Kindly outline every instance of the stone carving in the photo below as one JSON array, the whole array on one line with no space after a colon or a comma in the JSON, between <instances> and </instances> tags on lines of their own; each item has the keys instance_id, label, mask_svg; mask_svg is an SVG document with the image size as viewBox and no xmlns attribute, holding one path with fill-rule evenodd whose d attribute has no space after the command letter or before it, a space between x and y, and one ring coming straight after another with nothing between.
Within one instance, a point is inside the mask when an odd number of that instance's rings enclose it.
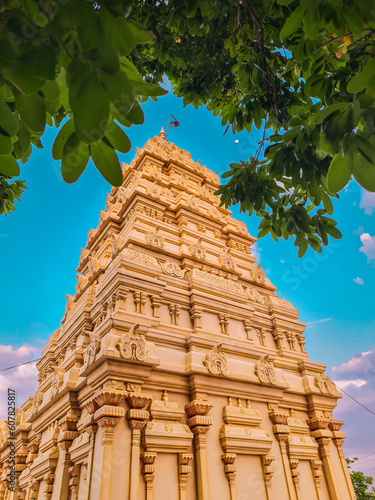
<instances>
[{"instance_id":1,"label":"stone carving","mask_svg":"<svg viewBox=\"0 0 375 500\"><path fill-rule=\"evenodd\" d=\"M187 197L187 201L188 207L198 211L199 209L200 201L197 197L190 195Z\"/></svg>"},{"instance_id":2,"label":"stone carving","mask_svg":"<svg viewBox=\"0 0 375 500\"><path fill-rule=\"evenodd\" d=\"M67 294L66 296L67 300L66 308L65 310L65 314L67 314L73 306L74 304L74 297L71 295Z\"/></svg>"},{"instance_id":3,"label":"stone carving","mask_svg":"<svg viewBox=\"0 0 375 500\"><path fill-rule=\"evenodd\" d=\"M318 387L321 392L321 393L330 395L336 397L340 397L341 395L339 391L337 390L336 386L328 376L321 373L321 374L318 375L314 377L314 382L316 387Z\"/></svg>"},{"instance_id":4,"label":"stone carving","mask_svg":"<svg viewBox=\"0 0 375 500\"><path fill-rule=\"evenodd\" d=\"M81 248L81 254L79 264L81 265L88 256L90 252L90 251L84 248Z\"/></svg>"},{"instance_id":5,"label":"stone carving","mask_svg":"<svg viewBox=\"0 0 375 500\"><path fill-rule=\"evenodd\" d=\"M222 267L223 267L232 271L236 271L237 267L233 257L230 253L230 248L226 249L223 249L221 254L219 256L219 261Z\"/></svg>"},{"instance_id":6,"label":"stone carving","mask_svg":"<svg viewBox=\"0 0 375 500\"><path fill-rule=\"evenodd\" d=\"M160 234L159 233L159 226L156 226L155 230L147 233L146 238L147 244L150 246L156 247L160 249L164 249L165 242L165 238Z\"/></svg>"},{"instance_id":7,"label":"stone carving","mask_svg":"<svg viewBox=\"0 0 375 500\"><path fill-rule=\"evenodd\" d=\"M255 374L259 377L260 382L268 384L277 384L277 380L274 367L272 361L269 360L267 355L261 357L259 361L255 366Z\"/></svg>"},{"instance_id":8,"label":"stone carving","mask_svg":"<svg viewBox=\"0 0 375 500\"><path fill-rule=\"evenodd\" d=\"M97 338L91 334L85 332L85 336L89 338L89 342L86 347L83 356L84 363L83 366L83 370L84 370L95 361L96 354L97 348Z\"/></svg>"},{"instance_id":9,"label":"stone carving","mask_svg":"<svg viewBox=\"0 0 375 500\"><path fill-rule=\"evenodd\" d=\"M224 313L223 314L219 314L218 317L221 330L221 333L226 334L228 334L228 323L229 325L228 315Z\"/></svg>"},{"instance_id":10,"label":"stone carving","mask_svg":"<svg viewBox=\"0 0 375 500\"><path fill-rule=\"evenodd\" d=\"M247 287L246 292L249 299L256 302L263 304L265 303L266 298L259 293L257 289Z\"/></svg>"},{"instance_id":11,"label":"stone carving","mask_svg":"<svg viewBox=\"0 0 375 500\"><path fill-rule=\"evenodd\" d=\"M113 258L116 257L121 250L122 247L124 243L124 238L119 235L115 237L115 239L112 244L111 250L111 254Z\"/></svg>"},{"instance_id":12,"label":"stone carving","mask_svg":"<svg viewBox=\"0 0 375 500\"><path fill-rule=\"evenodd\" d=\"M119 349L121 356L125 359L131 359L135 361L146 361L147 357L146 343L145 336L137 332L138 327L139 329L139 324L134 324L131 328L128 333L123 334L117 344L117 348Z\"/></svg>"},{"instance_id":13,"label":"stone carving","mask_svg":"<svg viewBox=\"0 0 375 500\"><path fill-rule=\"evenodd\" d=\"M123 253L126 256L134 260L136 260L157 266L159 265L156 259L152 256L148 254L135 250L132 244L129 244Z\"/></svg>"},{"instance_id":14,"label":"stone carving","mask_svg":"<svg viewBox=\"0 0 375 500\"><path fill-rule=\"evenodd\" d=\"M275 292L270 296L269 297L270 303L279 306L295 310L295 307L288 301L284 299L279 298L277 293Z\"/></svg>"},{"instance_id":15,"label":"stone carving","mask_svg":"<svg viewBox=\"0 0 375 500\"><path fill-rule=\"evenodd\" d=\"M85 286L88 281L88 278L85 276L80 274L76 274L77 280L77 282L75 292L75 297L77 297L81 292Z\"/></svg>"},{"instance_id":16,"label":"stone carving","mask_svg":"<svg viewBox=\"0 0 375 500\"><path fill-rule=\"evenodd\" d=\"M160 170L160 166L156 165L152 163L148 160L146 163L145 168L145 172L151 177L157 180L161 181L162 177L161 171Z\"/></svg>"},{"instance_id":17,"label":"stone carving","mask_svg":"<svg viewBox=\"0 0 375 500\"><path fill-rule=\"evenodd\" d=\"M220 343L213 347L213 349L206 355L206 359L204 363L207 368L209 372L215 375L219 375L228 376L230 373L230 367L226 356L222 351L221 353L221 348L222 344Z\"/></svg>"},{"instance_id":18,"label":"stone carving","mask_svg":"<svg viewBox=\"0 0 375 500\"><path fill-rule=\"evenodd\" d=\"M99 268L100 266L100 261L97 259L93 257L90 257L89 260L89 264L87 267L87 271L88 277L90 277L94 275Z\"/></svg>"},{"instance_id":19,"label":"stone carving","mask_svg":"<svg viewBox=\"0 0 375 500\"><path fill-rule=\"evenodd\" d=\"M104 211L100 211L100 215L101 213L99 220L99 225L103 224L108 218L109 216L108 212Z\"/></svg>"},{"instance_id":20,"label":"stone carving","mask_svg":"<svg viewBox=\"0 0 375 500\"><path fill-rule=\"evenodd\" d=\"M120 203L124 203L127 199L128 195L127 189L122 186L118 188L116 195L116 201Z\"/></svg>"},{"instance_id":21,"label":"stone carving","mask_svg":"<svg viewBox=\"0 0 375 500\"><path fill-rule=\"evenodd\" d=\"M199 187L199 196L205 199L210 199L210 197L212 194L210 190L204 185Z\"/></svg>"},{"instance_id":22,"label":"stone carving","mask_svg":"<svg viewBox=\"0 0 375 500\"><path fill-rule=\"evenodd\" d=\"M204 225L200 224L197 224L197 230L202 233L204 234L206 233L206 229Z\"/></svg>"},{"instance_id":23,"label":"stone carving","mask_svg":"<svg viewBox=\"0 0 375 500\"><path fill-rule=\"evenodd\" d=\"M32 404L30 409L30 413L31 415L35 414L38 410L43 400L43 393L40 387L38 387L33 398Z\"/></svg>"},{"instance_id":24,"label":"stone carving","mask_svg":"<svg viewBox=\"0 0 375 500\"><path fill-rule=\"evenodd\" d=\"M173 304L169 304L169 311L172 325L178 326L178 318L180 314L180 306L178 305Z\"/></svg>"},{"instance_id":25,"label":"stone carving","mask_svg":"<svg viewBox=\"0 0 375 500\"><path fill-rule=\"evenodd\" d=\"M157 199L159 199L162 193L162 189L161 188L158 184L156 180L154 183L148 185L146 191L148 195L153 197Z\"/></svg>"},{"instance_id":26,"label":"stone carving","mask_svg":"<svg viewBox=\"0 0 375 500\"><path fill-rule=\"evenodd\" d=\"M54 373L51 380L51 385L50 389L51 389L50 395L51 399L55 397L58 394L60 386L62 382L64 373L62 369L58 366L55 366L50 369L54 372Z\"/></svg>"},{"instance_id":27,"label":"stone carving","mask_svg":"<svg viewBox=\"0 0 375 500\"><path fill-rule=\"evenodd\" d=\"M244 294L245 292L241 284L228 277L218 276L220 275L215 274L196 268L194 268L192 272L192 277L197 279L202 280L214 285L239 293Z\"/></svg>"},{"instance_id":28,"label":"stone carving","mask_svg":"<svg viewBox=\"0 0 375 500\"><path fill-rule=\"evenodd\" d=\"M261 265L260 263L252 269L250 270L250 274L251 280L257 283L264 284L265 282L265 275L264 271L261 269Z\"/></svg>"},{"instance_id":29,"label":"stone carving","mask_svg":"<svg viewBox=\"0 0 375 500\"><path fill-rule=\"evenodd\" d=\"M210 206L208 212L210 217L220 220L222 219L222 215L220 211L217 209L215 205L211 205L213 206Z\"/></svg>"},{"instance_id":30,"label":"stone carving","mask_svg":"<svg viewBox=\"0 0 375 500\"><path fill-rule=\"evenodd\" d=\"M177 174L176 174L174 179L178 186L179 185L180 187L187 188L188 186L188 177L184 174L181 175Z\"/></svg>"},{"instance_id":31,"label":"stone carving","mask_svg":"<svg viewBox=\"0 0 375 500\"><path fill-rule=\"evenodd\" d=\"M190 244L189 248L192 256L200 260L206 260L206 250L203 246L201 242L202 242L202 238L198 238L198 242Z\"/></svg>"},{"instance_id":32,"label":"stone carving","mask_svg":"<svg viewBox=\"0 0 375 500\"><path fill-rule=\"evenodd\" d=\"M160 264L162 268L164 273L170 275L181 278L183 278L185 274L187 271L187 269L181 269L181 267L176 263L172 261L167 261L165 262Z\"/></svg>"}]
</instances>

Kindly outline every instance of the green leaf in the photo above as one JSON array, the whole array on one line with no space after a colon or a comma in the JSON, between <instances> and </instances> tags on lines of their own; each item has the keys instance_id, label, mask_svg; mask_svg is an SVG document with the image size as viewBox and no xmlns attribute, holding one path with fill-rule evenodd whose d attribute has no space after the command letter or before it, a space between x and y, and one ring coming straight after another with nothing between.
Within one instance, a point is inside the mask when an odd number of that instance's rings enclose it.
<instances>
[{"instance_id":1,"label":"green leaf","mask_svg":"<svg viewBox=\"0 0 375 500\"><path fill-rule=\"evenodd\" d=\"M332 237L336 239L338 239L342 238L342 234L337 228L330 224L328 224L324 227L326 228L326 232Z\"/></svg>"},{"instance_id":2,"label":"green leaf","mask_svg":"<svg viewBox=\"0 0 375 500\"><path fill-rule=\"evenodd\" d=\"M55 54L52 48L46 45L42 45L33 53L33 70L35 75L38 75L38 78L42 78L44 80L55 80L55 73L56 59Z\"/></svg>"},{"instance_id":3,"label":"green leaf","mask_svg":"<svg viewBox=\"0 0 375 500\"><path fill-rule=\"evenodd\" d=\"M147 96L162 96L168 94L168 91L162 88L158 85L153 84L142 81L143 82L135 81L131 81L132 87L133 85L133 90L136 95Z\"/></svg>"},{"instance_id":4,"label":"green leaf","mask_svg":"<svg viewBox=\"0 0 375 500\"><path fill-rule=\"evenodd\" d=\"M359 153L355 152L353 155L353 175L356 181L366 190L371 192L375 192L375 166L365 160Z\"/></svg>"},{"instance_id":5,"label":"green leaf","mask_svg":"<svg viewBox=\"0 0 375 500\"><path fill-rule=\"evenodd\" d=\"M354 141L357 148L366 161L374 165L375 163L375 146L374 146L366 139L357 133L354 138Z\"/></svg>"},{"instance_id":6,"label":"green leaf","mask_svg":"<svg viewBox=\"0 0 375 500\"><path fill-rule=\"evenodd\" d=\"M337 193L339 191L344 188L349 181L352 173L353 168L353 164L352 155L350 151L343 156L339 153L334 156L329 167L327 175L327 183L329 191L333 193Z\"/></svg>"},{"instance_id":7,"label":"green leaf","mask_svg":"<svg viewBox=\"0 0 375 500\"><path fill-rule=\"evenodd\" d=\"M74 116L75 129L78 137L82 142L91 143L95 142L102 138L108 122L109 114L109 99L107 94L101 83L97 74L93 73L89 78L84 81L80 87L75 90L70 89L69 96L70 103Z\"/></svg>"},{"instance_id":8,"label":"green leaf","mask_svg":"<svg viewBox=\"0 0 375 500\"><path fill-rule=\"evenodd\" d=\"M298 252L298 257L300 258L304 257L303 256L306 252L308 248L308 244L306 240L303 240L301 244L299 245Z\"/></svg>"},{"instance_id":9,"label":"green leaf","mask_svg":"<svg viewBox=\"0 0 375 500\"><path fill-rule=\"evenodd\" d=\"M277 3L280 5L287 5L291 4L294 0L277 0Z\"/></svg>"},{"instance_id":10,"label":"green leaf","mask_svg":"<svg viewBox=\"0 0 375 500\"><path fill-rule=\"evenodd\" d=\"M331 199L327 193L323 192L322 196L323 206L328 215L332 215L333 213L333 205Z\"/></svg>"},{"instance_id":11,"label":"green leaf","mask_svg":"<svg viewBox=\"0 0 375 500\"><path fill-rule=\"evenodd\" d=\"M314 123L321 123L329 116L335 112L344 108L348 106L348 102L339 102L341 103L336 103L326 107L323 109L311 115L311 121Z\"/></svg>"},{"instance_id":12,"label":"green leaf","mask_svg":"<svg viewBox=\"0 0 375 500\"><path fill-rule=\"evenodd\" d=\"M8 105L4 102L0 100L0 127L11 136L16 135L19 127L19 121L18 117L16 113L12 113Z\"/></svg>"},{"instance_id":13,"label":"green leaf","mask_svg":"<svg viewBox=\"0 0 375 500\"><path fill-rule=\"evenodd\" d=\"M143 111L138 102L135 102L135 103L126 117L131 123L136 124L143 124L144 120L144 115Z\"/></svg>"},{"instance_id":14,"label":"green leaf","mask_svg":"<svg viewBox=\"0 0 375 500\"><path fill-rule=\"evenodd\" d=\"M16 101L17 109L22 119L29 128L34 132L41 135L44 131L46 123L46 108L44 100L40 95L36 94L28 96L20 94L16 96Z\"/></svg>"},{"instance_id":15,"label":"green leaf","mask_svg":"<svg viewBox=\"0 0 375 500\"><path fill-rule=\"evenodd\" d=\"M118 111L122 116L126 117L131 109L135 102L135 98L132 84L127 76L124 71L120 70L120 71L113 75L103 75L102 81L108 94L111 101Z\"/></svg>"},{"instance_id":16,"label":"green leaf","mask_svg":"<svg viewBox=\"0 0 375 500\"><path fill-rule=\"evenodd\" d=\"M122 171L116 152L109 146L103 141L97 141L91 145L91 155L95 165L104 178L110 183L114 186L120 186L123 181L123 176Z\"/></svg>"},{"instance_id":17,"label":"green leaf","mask_svg":"<svg viewBox=\"0 0 375 500\"><path fill-rule=\"evenodd\" d=\"M116 124L110 124L105 133L105 136L110 143L113 148L123 153L127 153L131 148L131 144L129 139L125 132Z\"/></svg>"},{"instance_id":18,"label":"green leaf","mask_svg":"<svg viewBox=\"0 0 375 500\"><path fill-rule=\"evenodd\" d=\"M14 177L19 175L20 173L20 169L18 164L15 158L12 154L6 154L8 155L4 155L0 156L0 173L8 177Z\"/></svg>"},{"instance_id":19,"label":"green leaf","mask_svg":"<svg viewBox=\"0 0 375 500\"><path fill-rule=\"evenodd\" d=\"M319 6L318 4L309 3L303 20L304 24L305 33L309 39L314 40L318 36L320 19Z\"/></svg>"},{"instance_id":20,"label":"green leaf","mask_svg":"<svg viewBox=\"0 0 375 500\"><path fill-rule=\"evenodd\" d=\"M283 39L288 37L296 31L300 26L306 10L305 6L301 5L295 9L291 15L287 20L282 29L280 34L280 38Z\"/></svg>"},{"instance_id":21,"label":"green leaf","mask_svg":"<svg viewBox=\"0 0 375 500\"><path fill-rule=\"evenodd\" d=\"M90 157L88 145L80 141L74 132L67 140L63 148L61 168L62 175L66 183L73 183L78 179L85 169Z\"/></svg>"},{"instance_id":22,"label":"green leaf","mask_svg":"<svg viewBox=\"0 0 375 500\"><path fill-rule=\"evenodd\" d=\"M308 243L312 249L318 253L322 253L322 248L318 242L312 238L308 237Z\"/></svg>"},{"instance_id":23,"label":"green leaf","mask_svg":"<svg viewBox=\"0 0 375 500\"><path fill-rule=\"evenodd\" d=\"M56 160L62 159L64 146L69 137L73 134L74 130L74 119L69 119L61 128L58 133L53 144L52 149L52 157Z\"/></svg>"},{"instance_id":24,"label":"green leaf","mask_svg":"<svg viewBox=\"0 0 375 500\"><path fill-rule=\"evenodd\" d=\"M44 80L40 78L35 77L34 73L30 67L31 65L29 61L29 65L23 61L15 61L12 65L8 66L3 69L3 76L24 94L29 95L33 94L39 90L43 84Z\"/></svg>"},{"instance_id":25,"label":"green leaf","mask_svg":"<svg viewBox=\"0 0 375 500\"><path fill-rule=\"evenodd\" d=\"M13 144L10 137L6 136L1 133L0 134L0 155L7 155L13 152Z\"/></svg>"},{"instance_id":26,"label":"green leaf","mask_svg":"<svg viewBox=\"0 0 375 500\"><path fill-rule=\"evenodd\" d=\"M375 59L370 58L361 71L354 76L349 82L347 86L348 92L352 93L356 93L361 91L366 88L370 81L373 77L375 73Z\"/></svg>"}]
</instances>

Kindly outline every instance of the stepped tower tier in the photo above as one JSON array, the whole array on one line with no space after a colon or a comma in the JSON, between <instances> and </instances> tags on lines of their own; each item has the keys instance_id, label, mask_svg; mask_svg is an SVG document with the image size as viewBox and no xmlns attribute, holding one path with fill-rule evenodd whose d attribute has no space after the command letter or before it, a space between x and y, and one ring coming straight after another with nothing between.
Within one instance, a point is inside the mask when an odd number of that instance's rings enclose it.
<instances>
[{"instance_id":1,"label":"stepped tower tier","mask_svg":"<svg viewBox=\"0 0 375 500\"><path fill-rule=\"evenodd\" d=\"M248 234L246 225L231 217L231 212L221 207L215 192L220 184L217 174L192 159L190 154L166 140L164 130L139 149L130 165L123 165L123 186L111 190L96 229L91 229L77 269L77 282L74 295L68 295L61 327L48 339L37 364L39 375L37 392L17 410L15 430L10 438L7 421L0 422L0 500L118 500L239 500L244 499L351 500L355 497L342 449L345 435L341 430L342 423L332 413L341 395L325 373L325 365L310 361L305 350L304 324L298 320L298 312L287 300L280 298L251 251L255 238Z\"/></svg>"}]
</instances>

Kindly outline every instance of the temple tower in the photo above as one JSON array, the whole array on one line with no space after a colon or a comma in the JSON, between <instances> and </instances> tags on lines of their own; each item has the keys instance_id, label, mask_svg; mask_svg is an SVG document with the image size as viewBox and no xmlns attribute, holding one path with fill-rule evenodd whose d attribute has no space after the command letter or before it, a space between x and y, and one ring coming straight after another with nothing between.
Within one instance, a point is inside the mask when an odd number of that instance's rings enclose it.
<instances>
[{"instance_id":1,"label":"temple tower","mask_svg":"<svg viewBox=\"0 0 375 500\"><path fill-rule=\"evenodd\" d=\"M123 166L124 185L111 191L97 228L90 231L79 262L75 295L69 295L61 327L49 338L38 363L39 381L38 391L19 408L14 442L10 442L6 421L0 423L0 500L242 500L355 500L342 449L345 434L340 430L343 423L331 414L341 396L325 373L325 365L310 361L305 350L304 324L298 321L298 311L287 301L279 297L250 250L256 239L248 234L245 223L233 219L214 194L219 185L219 177L185 151L166 140L164 130L138 150L132 163ZM16 448L14 471L9 460L12 446Z\"/></svg>"}]
</instances>

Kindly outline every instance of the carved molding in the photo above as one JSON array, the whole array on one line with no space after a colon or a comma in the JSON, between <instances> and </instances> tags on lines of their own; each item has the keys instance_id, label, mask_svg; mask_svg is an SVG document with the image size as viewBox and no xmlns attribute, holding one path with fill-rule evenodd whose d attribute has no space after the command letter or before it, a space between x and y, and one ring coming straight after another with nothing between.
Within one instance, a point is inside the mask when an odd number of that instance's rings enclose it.
<instances>
[{"instance_id":1,"label":"carved molding","mask_svg":"<svg viewBox=\"0 0 375 500\"><path fill-rule=\"evenodd\" d=\"M199 238L197 242L189 245L189 249L191 253L192 256L200 260L206 260L206 250L202 244L202 238Z\"/></svg>"},{"instance_id":2,"label":"carved molding","mask_svg":"<svg viewBox=\"0 0 375 500\"><path fill-rule=\"evenodd\" d=\"M204 363L210 373L215 375L219 375L228 376L230 373L230 367L226 356L222 351L221 353L221 348L222 344L220 343L213 347L213 349L207 353Z\"/></svg>"},{"instance_id":3,"label":"carved molding","mask_svg":"<svg viewBox=\"0 0 375 500\"><path fill-rule=\"evenodd\" d=\"M181 278L183 278L185 274L187 271L187 269L181 269L181 267L176 263L172 261L167 261L163 263L161 262L160 264L162 268L164 273L170 275Z\"/></svg>"},{"instance_id":4,"label":"carved molding","mask_svg":"<svg viewBox=\"0 0 375 500\"><path fill-rule=\"evenodd\" d=\"M148 232L146 236L146 241L149 246L156 247L160 249L164 249L165 242L165 238L160 234L159 233L159 226L156 226L155 230L153 231Z\"/></svg>"},{"instance_id":5,"label":"carved molding","mask_svg":"<svg viewBox=\"0 0 375 500\"><path fill-rule=\"evenodd\" d=\"M274 367L272 361L268 360L268 355L266 355L261 357L257 364L255 366L255 373L258 377L261 383L270 384L274 385L277 384L277 380Z\"/></svg>"},{"instance_id":6,"label":"carved molding","mask_svg":"<svg viewBox=\"0 0 375 500\"><path fill-rule=\"evenodd\" d=\"M332 381L328 376L321 373L321 374L318 375L314 377L314 380L315 386L319 388L319 389L322 394L326 394L335 397L341 397L340 393L337 389L335 385Z\"/></svg>"},{"instance_id":7,"label":"carved molding","mask_svg":"<svg viewBox=\"0 0 375 500\"><path fill-rule=\"evenodd\" d=\"M139 329L139 324L134 324L131 328L128 333L123 334L117 344L117 348L119 349L121 357L125 359L129 359L142 362L146 361L147 357L146 343L145 336L137 332L138 327Z\"/></svg>"}]
</instances>

